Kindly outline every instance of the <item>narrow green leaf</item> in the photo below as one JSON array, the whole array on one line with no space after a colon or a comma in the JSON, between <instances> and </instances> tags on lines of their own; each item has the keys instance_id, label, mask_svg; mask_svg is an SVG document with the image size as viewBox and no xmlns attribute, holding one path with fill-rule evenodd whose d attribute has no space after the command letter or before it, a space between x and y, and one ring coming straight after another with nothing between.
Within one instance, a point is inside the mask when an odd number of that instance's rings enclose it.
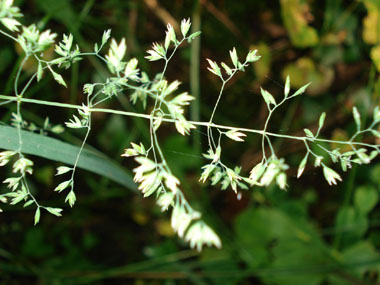
<instances>
[{"instance_id":1,"label":"narrow green leaf","mask_svg":"<svg viewBox=\"0 0 380 285\"><path fill-rule=\"evenodd\" d=\"M34 200L30 200L26 202L26 204L25 202L23 206L24 208L29 206L34 203Z\"/></svg>"},{"instance_id":2,"label":"narrow green leaf","mask_svg":"<svg viewBox=\"0 0 380 285\"><path fill-rule=\"evenodd\" d=\"M57 172L56 175L61 175L66 173L72 170L72 168L64 166L61 166L57 168Z\"/></svg>"},{"instance_id":3,"label":"narrow green leaf","mask_svg":"<svg viewBox=\"0 0 380 285\"><path fill-rule=\"evenodd\" d=\"M375 136L379 138L380 138L380 132L376 130L371 130L371 133Z\"/></svg>"},{"instance_id":4,"label":"narrow green leaf","mask_svg":"<svg viewBox=\"0 0 380 285\"><path fill-rule=\"evenodd\" d=\"M38 63L37 76L37 82L38 82L42 79L43 73L43 71L41 62Z\"/></svg>"},{"instance_id":5,"label":"narrow green leaf","mask_svg":"<svg viewBox=\"0 0 380 285\"><path fill-rule=\"evenodd\" d=\"M107 29L109 30L104 31L102 38L102 45L103 45L109 40L111 32L111 29Z\"/></svg>"},{"instance_id":6,"label":"narrow green leaf","mask_svg":"<svg viewBox=\"0 0 380 285\"><path fill-rule=\"evenodd\" d=\"M47 207L45 209L50 213L54 215L59 217L62 216L61 213L63 209L59 208L55 208Z\"/></svg>"},{"instance_id":7,"label":"narrow green leaf","mask_svg":"<svg viewBox=\"0 0 380 285\"><path fill-rule=\"evenodd\" d=\"M18 195L13 199L12 200L10 204L13 205L15 205L20 202L24 199L25 199L25 197L26 195L22 193L18 192L16 194Z\"/></svg>"},{"instance_id":8,"label":"narrow green leaf","mask_svg":"<svg viewBox=\"0 0 380 285\"><path fill-rule=\"evenodd\" d=\"M55 161L61 162L68 165L73 165L80 148L53 138L22 130L21 135L23 140L22 149L22 153L34 155ZM78 167L92 172L108 178L132 190L137 190L136 186L129 174L121 167L112 161L105 155L93 149L85 148L78 162ZM0 126L0 149L13 150L17 150L19 146L17 129L7 126Z\"/></svg>"},{"instance_id":9,"label":"narrow green leaf","mask_svg":"<svg viewBox=\"0 0 380 285\"><path fill-rule=\"evenodd\" d=\"M38 206L35 212L34 221L34 225L38 224L40 219L40 209Z\"/></svg>"},{"instance_id":10,"label":"narrow green leaf","mask_svg":"<svg viewBox=\"0 0 380 285\"><path fill-rule=\"evenodd\" d=\"M379 154L378 151L374 150L370 153L369 158L371 161Z\"/></svg>"},{"instance_id":11,"label":"narrow green leaf","mask_svg":"<svg viewBox=\"0 0 380 285\"><path fill-rule=\"evenodd\" d=\"M56 81L60 84L66 87L67 87L67 86L61 75L55 72L51 69L50 70L53 76L55 81Z\"/></svg>"},{"instance_id":12,"label":"narrow green leaf","mask_svg":"<svg viewBox=\"0 0 380 285\"><path fill-rule=\"evenodd\" d=\"M292 96L297 96L305 92L307 88L311 83L311 82L307 84L298 89Z\"/></svg>"},{"instance_id":13,"label":"narrow green leaf","mask_svg":"<svg viewBox=\"0 0 380 285\"><path fill-rule=\"evenodd\" d=\"M262 165L264 164L261 162L254 167L253 168L250 172L250 174L249 179L252 181L248 182L252 185L256 185L258 180L260 179L266 169L266 165Z\"/></svg>"},{"instance_id":14,"label":"narrow green leaf","mask_svg":"<svg viewBox=\"0 0 380 285\"><path fill-rule=\"evenodd\" d=\"M290 90L290 80L289 76L287 76L284 90L284 94L285 98L287 98L289 94Z\"/></svg>"},{"instance_id":15,"label":"narrow green leaf","mask_svg":"<svg viewBox=\"0 0 380 285\"><path fill-rule=\"evenodd\" d=\"M357 130L360 131L361 127L361 123L360 114L356 107L354 105L353 110L353 116L355 121L356 127L357 125Z\"/></svg>"},{"instance_id":16,"label":"narrow green leaf","mask_svg":"<svg viewBox=\"0 0 380 285\"><path fill-rule=\"evenodd\" d=\"M231 139L239 142L243 142L244 140L245 139L241 138L247 136L244 133L236 131L237 130L231 130L225 133L225 135Z\"/></svg>"},{"instance_id":17,"label":"narrow green leaf","mask_svg":"<svg viewBox=\"0 0 380 285\"><path fill-rule=\"evenodd\" d=\"M201 33L199 30L198 32L193 33L188 37L188 41L190 44L192 40L193 40L201 34Z\"/></svg>"},{"instance_id":18,"label":"narrow green leaf","mask_svg":"<svg viewBox=\"0 0 380 285\"><path fill-rule=\"evenodd\" d=\"M309 152L307 152L305 156L301 162L299 166L297 174L297 178L299 178L302 174L304 171L307 161L309 154Z\"/></svg>"},{"instance_id":19,"label":"narrow green leaf","mask_svg":"<svg viewBox=\"0 0 380 285\"><path fill-rule=\"evenodd\" d=\"M329 185L335 185L337 184L337 180L342 181L342 179L338 173L332 169L324 165L322 165L323 167L323 173L325 178Z\"/></svg>"},{"instance_id":20,"label":"narrow green leaf","mask_svg":"<svg viewBox=\"0 0 380 285\"><path fill-rule=\"evenodd\" d=\"M186 36L189 30L191 25L190 18L186 19L183 19L181 22L181 32L183 36L183 37L187 37Z\"/></svg>"},{"instance_id":21,"label":"narrow green leaf","mask_svg":"<svg viewBox=\"0 0 380 285\"><path fill-rule=\"evenodd\" d=\"M12 18L5 18L5 17L0 20L2 24L8 28L10 30L14 32L19 30L17 26L21 24L16 20ZM6 5L8 4L4 4L2 5Z\"/></svg>"},{"instance_id":22,"label":"narrow green leaf","mask_svg":"<svg viewBox=\"0 0 380 285\"><path fill-rule=\"evenodd\" d=\"M178 42L179 41L177 41L175 32L173 27L170 23L168 24L167 25L167 32L169 35L170 41L172 41L176 46Z\"/></svg>"},{"instance_id":23,"label":"narrow green leaf","mask_svg":"<svg viewBox=\"0 0 380 285\"><path fill-rule=\"evenodd\" d=\"M73 207L77 198L74 192L75 191L70 191L69 194L67 194L65 201L66 203L68 200L70 207Z\"/></svg>"},{"instance_id":24,"label":"narrow green leaf","mask_svg":"<svg viewBox=\"0 0 380 285\"><path fill-rule=\"evenodd\" d=\"M237 53L235 48L235 46L231 52L230 50L230 55L232 62L236 69L238 66L238 58Z\"/></svg>"},{"instance_id":25,"label":"narrow green leaf","mask_svg":"<svg viewBox=\"0 0 380 285\"><path fill-rule=\"evenodd\" d=\"M313 134L309 129L305 128L304 131L307 137L309 137L313 138L315 136Z\"/></svg>"},{"instance_id":26,"label":"narrow green leaf","mask_svg":"<svg viewBox=\"0 0 380 285\"><path fill-rule=\"evenodd\" d=\"M55 191L61 192L62 191L69 187L72 183L72 180L69 180L65 181L59 184L54 190Z\"/></svg>"},{"instance_id":27,"label":"narrow green leaf","mask_svg":"<svg viewBox=\"0 0 380 285\"><path fill-rule=\"evenodd\" d=\"M377 106L374 108L373 115L373 120L376 122L380 121L380 110L379 106Z\"/></svg>"},{"instance_id":28,"label":"narrow green leaf","mask_svg":"<svg viewBox=\"0 0 380 285\"><path fill-rule=\"evenodd\" d=\"M216 75L220 77L222 77L221 71L220 68L216 62L209 59L207 59L208 63L209 63L210 67L208 67L208 70L215 74Z\"/></svg>"},{"instance_id":29,"label":"narrow green leaf","mask_svg":"<svg viewBox=\"0 0 380 285\"><path fill-rule=\"evenodd\" d=\"M327 113L323 112L320 117L319 120L319 125L318 132L320 131L323 126L326 116L326 114Z\"/></svg>"},{"instance_id":30,"label":"narrow green leaf","mask_svg":"<svg viewBox=\"0 0 380 285\"><path fill-rule=\"evenodd\" d=\"M280 189L284 190L285 189L287 185L286 183L287 177L285 173L286 172L281 172L278 176L277 174L276 181L277 185L281 188Z\"/></svg>"},{"instance_id":31,"label":"narrow green leaf","mask_svg":"<svg viewBox=\"0 0 380 285\"><path fill-rule=\"evenodd\" d=\"M264 100L268 106L268 108L270 104L276 105L276 102L273 96L267 91L261 88L260 87L261 93L262 95Z\"/></svg>"},{"instance_id":32,"label":"narrow green leaf","mask_svg":"<svg viewBox=\"0 0 380 285\"><path fill-rule=\"evenodd\" d=\"M348 167L348 163L345 159L341 159L340 163L341 161L341 167L344 172L346 172Z\"/></svg>"},{"instance_id":33,"label":"narrow green leaf","mask_svg":"<svg viewBox=\"0 0 380 285\"><path fill-rule=\"evenodd\" d=\"M258 60L262 57L257 55L256 56L257 50L252 50L247 54L246 61L249 62L253 62Z\"/></svg>"},{"instance_id":34,"label":"narrow green leaf","mask_svg":"<svg viewBox=\"0 0 380 285\"><path fill-rule=\"evenodd\" d=\"M233 72L231 68L223 62L221 62L221 65L224 69L228 75L231 75Z\"/></svg>"},{"instance_id":35,"label":"narrow green leaf","mask_svg":"<svg viewBox=\"0 0 380 285\"><path fill-rule=\"evenodd\" d=\"M169 48L171 40L170 37L170 33L166 32L166 34L164 44L165 50L167 50Z\"/></svg>"}]
</instances>

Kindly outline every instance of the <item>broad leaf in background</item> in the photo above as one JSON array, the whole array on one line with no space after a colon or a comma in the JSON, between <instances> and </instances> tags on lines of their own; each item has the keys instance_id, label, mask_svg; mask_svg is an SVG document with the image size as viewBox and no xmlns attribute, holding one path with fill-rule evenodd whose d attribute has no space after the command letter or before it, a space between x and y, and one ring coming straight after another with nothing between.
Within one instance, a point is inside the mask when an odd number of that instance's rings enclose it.
<instances>
[{"instance_id":1,"label":"broad leaf in background","mask_svg":"<svg viewBox=\"0 0 380 285\"><path fill-rule=\"evenodd\" d=\"M306 57L301 57L296 62L286 65L282 72L282 76L285 82L287 76L291 77L291 86L296 89L301 87L310 82L313 83L307 88L307 93L312 95L316 95L320 94L324 92L329 88L333 81L334 77L334 71L331 67L323 66L317 66L312 58Z\"/></svg>"},{"instance_id":2,"label":"broad leaf in background","mask_svg":"<svg viewBox=\"0 0 380 285\"><path fill-rule=\"evenodd\" d=\"M292 43L296 47L302 47L300 48L311 47L317 45L318 41L318 35L316 30L308 25L308 19L305 15L310 15L309 11L309 7L306 1L302 0L280 0L281 6L282 17Z\"/></svg>"},{"instance_id":3,"label":"broad leaf in background","mask_svg":"<svg viewBox=\"0 0 380 285\"><path fill-rule=\"evenodd\" d=\"M23 144L22 147L22 152L28 154L34 155L48 159L64 163L69 165L73 165L80 148L67 143L62 142L56 139L30 132L26 131L22 131ZM136 190L137 188L131 177L120 167L103 154L92 150L84 149L78 162L78 167L92 172L108 178L130 189ZM17 149L19 145L18 140L18 133L16 128L5 126L0 126L0 149L13 150Z\"/></svg>"},{"instance_id":4,"label":"broad leaf in background","mask_svg":"<svg viewBox=\"0 0 380 285\"><path fill-rule=\"evenodd\" d=\"M369 186L362 186L358 188L357 188L355 192L354 201L356 207L359 211L360 212L364 214L368 214L377 204L379 199L378 191L373 187Z\"/></svg>"},{"instance_id":5,"label":"broad leaf in background","mask_svg":"<svg viewBox=\"0 0 380 285\"><path fill-rule=\"evenodd\" d=\"M251 209L244 212L237 218L235 225L238 242L245 247L246 252L245 257L245 261L253 268L265 267L266 270L258 270L258 275L268 284L319 284L325 276L324 273L309 269L329 263L334 263L328 255L329 250L312 226L302 217L297 219L280 210L266 207L256 209ZM298 274L293 274L295 269ZM303 267L306 270L298 270Z\"/></svg>"},{"instance_id":6,"label":"broad leaf in background","mask_svg":"<svg viewBox=\"0 0 380 285\"><path fill-rule=\"evenodd\" d=\"M363 20L363 39L367 44L376 45L371 48L370 55L372 60L376 67L377 71L380 71L380 44L379 46L380 38L380 31L379 27L380 13L380 4L376 1L367 0L363 0L364 5L367 11L367 16Z\"/></svg>"},{"instance_id":7,"label":"broad leaf in background","mask_svg":"<svg viewBox=\"0 0 380 285\"><path fill-rule=\"evenodd\" d=\"M335 222L336 229L341 235L341 239L342 248L353 244L360 240L368 229L368 221L366 215L362 213L357 209L352 206L345 206L340 208L338 213L336 217L336 224Z\"/></svg>"},{"instance_id":8,"label":"broad leaf in background","mask_svg":"<svg viewBox=\"0 0 380 285\"><path fill-rule=\"evenodd\" d=\"M380 38L379 34L380 6L377 2L379 1L367 0L362 0L367 11L367 15L363 20L363 40L368 44L375 45L379 43Z\"/></svg>"},{"instance_id":9,"label":"broad leaf in background","mask_svg":"<svg viewBox=\"0 0 380 285\"><path fill-rule=\"evenodd\" d=\"M365 275L369 275L376 274L380 269L380 258L379 254L376 249L372 244L367 241L363 240L344 250L341 256L342 262L347 265L351 273L358 279ZM344 278L343 274L340 276L337 274L329 276L327 284L347 284L348 280Z\"/></svg>"}]
</instances>

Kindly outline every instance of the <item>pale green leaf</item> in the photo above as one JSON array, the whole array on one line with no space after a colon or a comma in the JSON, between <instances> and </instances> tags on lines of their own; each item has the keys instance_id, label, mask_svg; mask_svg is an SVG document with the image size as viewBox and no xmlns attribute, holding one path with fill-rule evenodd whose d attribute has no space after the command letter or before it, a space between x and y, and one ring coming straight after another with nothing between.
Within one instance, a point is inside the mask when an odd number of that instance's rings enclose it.
<instances>
[{"instance_id":1,"label":"pale green leaf","mask_svg":"<svg viewBox=\"0 0 380 285\"><path fill-rule=\"evenodd\" d=\"M109 30L104 31L102 38L102 46L109 40L111 32L111 29L107 29Z\"/></svg>"},{"instance_id":2,"label":"pale green leaf","mask_svg":"<svg viewBox=\"0 0 380 285\"><path fill-rule=\"evenodd\" d=\"M55 191L61 192L62 191L69 187L72 183L72 180L69 180L65 181L59 184L54 190Z\"/></svg>"},{"instance_id":3,"label":"pale green leaf","mask_svg":"<svg viewBox=\"0 0 380 285\"><path fill-rule=\"evenodd\" d=\"M244 140L245 139L241 138L247 136L244 133L236 131L237 130L231 130L225 133L225 135L231 139L239 142L243 142Z\"/></svg>"},{"instance_id":4,"label":"pale green leaf","mask_svg":"<svg viewBox=\"0 0 380 285\"><path fill-rule=\"evenodd\" d=\"M353 110L353 116L355 121L356 127L357 125L357 130L360 131L361 127L361 123L360 114L356 107L354 105Z\"/></svg>"},{"instance_id":5,"label":"pale green leaf","mask_svg":"<svg viewBox=\"0 0 380 285\"><path fill-rule=\"evenodd\" d=\"M371 130L371 133L375 136L379 138L380 138L380 131L375 130Z\"/></svg>"},{"instance_id":6,"label":"pale green leaf","mask_svg":"<svg viewBox=\"0 0 380 285\"><path fill-rule=\"evenodd\" d=\"M4 26L5 26L10 30L14 32L19 30L17 26L22 25L18 21L12 18L2 18L0 21L1 21Z\"/></svg>"},{"instance_id":7,"label":"pale green leaf","mask_svg":"<svg viewBox=\"0 0 380 285\"><path fill-rule=\"evenodd\" d=\"M188 42L191 43L192 39L193 40L201 34L201 32L199 31L197 32L195 32L191 34L188 38Z\"/></svg>"},{"instance_id":8,"label":"pale green leaf","mask_svg":"<svg viewBox=\"0 0 380 285\"><path fill-rule=\"evenodd\" d=\"M288 75L286 78L285 88L284 89L284 94L285 98L287 98L289 94L290 90L290 79Z\"/></svg>"},{"instance_id":9,"label":"pale green leaf","mask_svg":"<svg viewBox=\"0 0 380 285\"><path fill-rule=\"evenodd\" d=\"M34 225L38 224L40 220L40 209L38 206L35 212L34 221Z\"/></svg>"},{"instance_id":10,"label":"pale green leaf","mask_svg":"<svg viewBox=\"0 0 380 285\"><path fill-rule=\"evenodd\" d=\"M342 179L339 174L332 169L324 165L322 165L323 167L323 173L325 178L329 185L335 185L337 184L336 180L342 181Z\"/></svg>"},{"instance_id":11,"label":"pale green leaf","mask_svg":"<svg viewBox=\"0 0 380 285\"><path fill-rule=\"evenodd\" d=\"M267 91L261 88L260 87L261 93L262 95L264 100L268 106L268 108L270 104L276 105L276 102L273 96Z\"/></svg>"},{"instance_id":12,"label":"pale green leaf","mask_svg":"<svg viewBox=\"0 0 380 285\"><path fill-rule=\"evenodd\" d=\"M61 175L66 173L72 170L72 168L64 166L61 166L57 168L57 172L56 175Z\"/></svg>"},{"instance_id":13,"label":"pale green leaf","mask_svg":"<svg viewBox=\"0 0 380 285\"><path fill-rule=\"evenodd\" d=\"M258 60L262 57L257 55L256 56L257 50L252 50L247 54L246 61L249 62L253 62Z\"/></svg>"},{"instance_id":14,"label":"pale green leaf","mask_svg":"<svg viewBox=\"0 0 380 285\"><path fill-rule=\"evenodd\" d=\"M302 174L304 171L307 161L309 154L310 153L307 153L301 162L299 166L297 174L297 178L299 178Z\"/></svg>"},{"instance_id":15,"label":"pale green leaf","mask_svg":"<svg viewBox=\"0 0 380 285\"><path fill-rule=\"evenodd\" d=\"M50 213L54 215L59 217L62 216L61 213L63 209L59 208L46 207L45 209Z\"/></svg>"},{"instance_id":16,"label":"pale green leaf","mask_svg":"<svg viewBox=\"0 0 380 285\"><path fill-rule=\"evenodd\" d=\"M238 58L237 53L235 48L235 46L231 52L230 50L230 55L232 62L236 69L238 66Z\"/></svg>"},{"instance_id":17,"label":"pale green leaf","mask_svg":"<svg viewBox=\"0 0 380 285\"><path fill-rule=\"evenodd\" d=\"M380 120L380 110L379 106L377 106L374 108L373 115L373 119L375 122L379 122Z\"/></svg>"},{"instance_id":18,"label":"pale green leaf","mask_svg":"<svg viewBox=\"0 0 380 285\"><path fill-rule=\"evenodd\" d=\"M34 200L30 200L26 202L25 202L23 206L24 208L29 206L34 203Z\"/></svg>"},{"instance_id":19,"label":"pale green leaf","mask_svg":"<svg viewBox=\"0 0 380 285\"><path fill-rule=\"evenodd\" d=\"M305 128L304 131L307 137L309 137L313 138L315 136L313 134L309 129Z\"/></svg>"},{"instance_id":20,"label":"pale green leaf","mask_svg":"<svg viewBox=\"0 0 380 285\"><path fill-rule=\"evenodd\" d=\"M59 84L64 86L67 87L67 86L61 75L55 72L51 69L50 70L51 72L55 81L57 81Z\"/></svg>"},{"instance_id":21,"label":"pale green leaf","mask_svg":"<svg viewBox=\"0 0 380 285\"><path fill-rule=\"evenodd\" d=\"M323 126L326 116L326 114L324 111L320 116L319 121L319 125L318 132L320 131Z\"/></svg>"},{"instance_id":22,"label":"pale green leaf","mask_svg":"<svg viewBox=\"0 0 380 285\"><path fill-rule=\"evenodd\" d=\"M231 68L223 62L221 62L221 66L223 67L227 74L227 75L231 75L233 72Z\"/></svg>"},{"instance_id":23,"label":"pale green leaf","mask_svg":"<svg viewBox=\"0 0 380 285\"><path fill-rule=\"evenodd\" d=\"M42 79L43 73L43 71L41 62L38 63L37 76L37 82L38 82Z\"/></svg>"},{"instance_id":24,"label":"pale green leaf","mask_svg":"<svg viewBox=\"0 0 380 285\"><path fill-rule=\"evenodd\" d=\"M210 67L208 67L208 70L215 74L216 75L220 77L222 77L221 71L220 68L217 63L209 59L207 59L208 63L209 63Z\"/></svg>"},{"instance_id":25,"label":"pale green leaf","mask_svg":"<svg viewBox=\"0 0 380 285\"><path fill-rule=\"evenodd\" d=\"M307 87L312 83L309 83L305 85L298 89L292 96L297 96L302 94L306 91Z\"/></svg>"},{"instance_id":26,"label":"pale green leaf","mask_svg":"<svg viewBox=\"0 0 380 285\"><path fill-rule=\"evenodd\" d=\"M65 202L69 202L70 207L74 207L72 206L75 204L76 200L76 196L74 192L75 191L70 191L68 195L66 197Z\"/></svg>"},{"instance_id":27,"label":"pale green leaf","mask_svg":"<svg viewBox=\"0 0 380 285\"><path fill-rule=\"evenodd\" d=\"M183 36L183 37L187 37L186 36L189 30L191 25L190 18L186 19L183 19L181 22L181 32Z\"/></svg>"}]
</instances>

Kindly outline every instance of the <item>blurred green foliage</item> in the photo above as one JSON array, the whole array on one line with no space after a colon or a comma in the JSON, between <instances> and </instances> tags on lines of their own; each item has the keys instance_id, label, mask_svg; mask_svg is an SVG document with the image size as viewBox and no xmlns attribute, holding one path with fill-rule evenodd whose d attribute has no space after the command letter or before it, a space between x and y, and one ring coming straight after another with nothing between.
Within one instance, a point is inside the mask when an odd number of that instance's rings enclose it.
<instances>
[{"instance_id":1,"label":"blurred green foliage","mask_svg":"<svg viewBox=\"0 0 380 285\"><path fill-rule=\"evenodd\" d=\"M189 250L173 234L167 220L151 200L143 200L141 196L105 178L83 171L77 182L79 186L76 208L66 209L63 218L46 216L37 228L32 225L29 211L13 207L0 215L0 284L249 284L378 284L380 280L380 210L379 205L380 165L355 167L345 176L344 183L332 188L328 187L319 169L307 170L301 180L296 180L297 164L303 157L303 145L278 139L274 145L292 166L289 173L294 175L287 193L274 186L265 189L257 188L244 192L240 202L231 191L222 191L198 183L202 159L198 147L205 139L204 130L198 128L199 140L169 135L174 130L170 127L159 131L169 162L180 179L186 194L205 215L221 236L224 244L223 250L207 249L200 254ZM72 33L83 50L89 49L105 29L111 28L114 38L127 37L128 54L142 61L150 42L162 39L166 22L187 17L200 17L202 34L200 52L184 45L168 72L168 78L182 80L188 88L191 63L200 58L200 89L190 91L200 95L198 111L201 118L209 118L217 95L218 83L206 70L206 57L222 60L228 58L227 50L234 46L242 53L255 46L263 57L251 70L237 78L227 90L215 119L218 123L251 127L262 126L265 120L265 105L259 97L259 86L264 86L280 97L285 76L289 73L294 89L312 81L308 94L279 110L270 128L282 133L296 133L306 127L314 131L321 111L327 111L326 128L322 135L333 138L346 137L356 128L351 122L351 107L356 104L362 113L369 115L380 99L380 2L376 0L349 1L337 0L203 1L103 0L99 1L38 0L16 2L22 9L27 19L60 33ZM139 119L125 120L115 115L94 114L94 130L89 143L130 170L133 165L119 159L120 155L130 142L138 138L143 141L149 140L149 126ZM82 97L82 84L94 78L103 78L107 72L94 58L80 67L75 65L64 77L70 82L69 89L59 88L44 78L27 93L29 97L80 104ZM246 172L261 158L259 137L250 136L244 145L226 142L225 153L231 163L239 163ZM20 59L19 48L12 46L3 36L0 40L0 94L8 94L12 89L12 80L15 75L15 65ZM55 166L40 160L35 172L44 173L35 181L30 181L34 194L60 206L64 202L50 191ZM55 125L67 119L67 111L25 105L24 118L42 125L47 115ZM8 121L15 106L0 104L0 121ZM134 110L126 94L108 107L122 106L126 110ZM58 137L72 144L78 144L80 135L64 133ZM158 71L162 67L152 63L141 67L147 71Z\"/></svg>"}]
</instances>

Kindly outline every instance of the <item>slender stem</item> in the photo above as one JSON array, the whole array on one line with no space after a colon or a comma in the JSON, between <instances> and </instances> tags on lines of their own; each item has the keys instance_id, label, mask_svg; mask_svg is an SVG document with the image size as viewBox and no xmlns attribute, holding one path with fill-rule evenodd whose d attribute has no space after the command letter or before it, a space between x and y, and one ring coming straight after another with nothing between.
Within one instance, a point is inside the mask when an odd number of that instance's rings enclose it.
<instances>
[{"instance_id":1,"label":"slender stem","mask_svg":"<svg viewBox=\"0 0 380 285\"><path fill-rule=\"evenodd\" d=\"M233 130L240 131L248 133L252 133L274 137L283 138L302 141L307 140L312 142L316 141L318 142L335 143L344 145L348 145L353 144L357 146L375 148L379 145L376 145L359 142L342 141L317 138L301 137L275 133L269 132L265 132L261 130L246 128L236 127L221 125L213 123L198 121L190 121L188 122L194 125L227 130ZM83 110L83 106L64 103L49 101L35 99L23 98L16 98L13 96L0 95L0 100L14 101L18 101L28 103L51 106L65 108L70 108L79 110ZM133 112L129 112L111 109L97 108L92 108L90 112L109 113L116 114L124 116L128 116L142 118L150 120L152 116L148 114L144 114ZM178 122L176 119L162 118L162 121L172 123ZM153 116L153 118L159 118L154 116Z\"/></svg>"},{"instance_id":2,"label":"slender stem","mask_svg":"<svg viewBox=\"0 0 380 285\"><path fill-rule=\"evenodd\" d=\"M209 124L207 129L207 133L208 137L209 148L216 147L213 137L212 131L210 127L212 122L218 106L222 96L225 86L238 71L238 69L237 68L233 68L231 73L227 79L224 79L222 75L219 76L222 81L222 85L220 89L218 97L215 105L214 106L212 113L210 117ZM246 66L248 62L244 62L242 65L242 66Z\"/></svg>"},{"instance_id":3,"label":"slender stem","mask_svg":"<svg viewBox=\"0 0 380 285\"><path fill-rule=\"evenodd\" d=\"M73 166L71 177L71 191L74 191L74 177L80 157L86 143L90 133L91 129L91 112L88 117L87 128L86 134L83 140L80 148L76 158L75 162Z\"/></svg>"},{"instance_id":4,"label":"slender stem","mask_svg":"<svg viewBox=\"0 0 380 285\"><path fill-rule=\"evenodd\" d=\"M17 150L18 155L19 159L24 158L24 156L22 152L22 146L23 144L21 131L22 127L23 121L21 113L21 105L23 97L24 92L25 88L19 95L18 90L18 84L20 77L22 69L29 57L25 56L20 65L16 74L15 82L14 83L14 88L16 97L12 97L12 98L17 100L17 129L19 146ZM25 175L25 171L23 171L22 176L22 182L26 190L27 194L33 201L35 205L39 208L42 206L37 202L37 201L30 191L27 183Z\"/></svg>"},{"instance_id":5,"label":"slender stem","mask_svg":"<svg viewBox=\"0 0 380 285\"><path fill-rule=\"evenodd\" d=\"M28 196L32 199L34 203L38 208L43 207L44 209L44 207L40 205L34 196L34 195L31 194L28 184L26 180L25 174L22 175L22 180L23 184L25 187L27 191Z\"/></svg>"},{"instance_id":6,"label":"slender stem","mask_svg":"<svg viewBox=\"0 0 380 285\"><path fill-rule=\"evenodd\" d=\"M215 114L216 110L223 93L226 82L227 81L223 81L223 83L220 90L218 97L218 98L215 105L211 115L210 117L209 124L211 124L213 120L213 118ZM212 145L216 148L215 143L213 139L212 131L210 127L208 126L207 130L209 146L211 149Z\"/></svg>"},{"instance_id":7,"label":"slender stem","mask_svg":"<svg viewBox=\"0 0 380 285\"><path fill-rule=\"evenodd\" d=\"M19 144L18 153L20 158L24 156L23 155L21 152L22 148L22 137L21 133L22 123L21 108L21 104L22 94L19 94L18 91L18 82L20 77L21 71L28 58L28 56L26 56L21 63L17 72L16 77L14 84L14 86L15 94L17 98L17 127Z\"/></svg>"},{"instance_id":8,"label":"slender stem","mask_svg":"<svg viewBox=\"0 0 380 285\"><path fill-rule=\"evenodd\" d=\"M263 160L266 160L265 145L265 137L268 141L268 143L272 153L272 155L275 155L274 150L271 143L269 138L265 136L269 122L271 118L274 111L279 107L286 101L294 97L294 95L287 97L285 97L280 103L276 104L271 110L269 103L268 106L269 113L265 123L263 131L264 131L264 134L262 138L262 146ZM282 137L284 136L279 136Z\"/></svg>"},{"instance_id":9,"label":"slender stem","mask_svg":"<svg viewBox=\"0 0 380 285\"><path fill-rule=\"evenodd\" d=\"M266 137L266 132L268 125L270 119L275 108L274 109L270 109L268 106L269 112L269 113L264 126L263 133L264 131L262 138L262 153L264 162L266 160L265 145L265 139L267 136ZM270 142L269 138L268 137L268 142Z\"/></svg>"},{"instance_id":10,"label":"slender stem","mask_svg":"<svg viewBox=\"0 0 380 285\"><path fill-rule=\"evenodd\" d=\"M0 29L0 33L11 39L16 42L18 42L18 39L7 33Z\"/></svg>"},{"instance_id":11,"label":"slender stem","mask_svg":"<svg viewBox=\"0 0 380 285\"><path fill-rule=\"evenodd\" d=\"M225 81L223 80L222 86L221 86L217 100L215 105L214 106L209 122L211 123L212 122L218 106L222 96L223 90L224 92L225 85L229 80L229 79Z\"/></svg>"}]
</instances>

